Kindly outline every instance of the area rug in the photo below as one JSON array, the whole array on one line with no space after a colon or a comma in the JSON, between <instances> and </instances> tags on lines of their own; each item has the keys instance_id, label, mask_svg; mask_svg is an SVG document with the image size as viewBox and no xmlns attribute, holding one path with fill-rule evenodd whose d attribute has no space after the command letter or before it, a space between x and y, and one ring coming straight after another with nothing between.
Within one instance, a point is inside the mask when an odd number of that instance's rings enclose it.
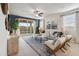
<instances>
[{"instance_id":1,"label":"area rug","mask_svg":"<svg viewBox=\"0 0 79 59\"><path fill-rule=\"evenodd\" d=\"M31 37L27 37L23 38L26 43L36 52L39 56L49 56L50 55L46 50L46 48L44 44L43 43L39 43L41 42L37 39L39 38Z\"/></svg>"}]
</instances>

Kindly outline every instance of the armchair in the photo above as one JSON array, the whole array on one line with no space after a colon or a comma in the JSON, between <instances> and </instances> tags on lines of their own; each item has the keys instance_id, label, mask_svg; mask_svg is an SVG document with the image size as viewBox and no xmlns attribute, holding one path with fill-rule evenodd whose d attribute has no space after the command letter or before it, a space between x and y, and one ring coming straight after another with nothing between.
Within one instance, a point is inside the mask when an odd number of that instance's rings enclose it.
<instances>
[{"instance_id":1,"label":"armchair","mask_svg":"<svg viewBox=\"0 0 79 59\"><path fill-rule=\"evenodd\" d=\"M53 40L49 40L45 42L45 46L48 48L46 48L48 53L56 55L55 53L60 49L66 40L66 38L64 37L62 37L58 39L55 43L54 45L53 43L54 41Z\"/></svg>"}]
</instances>

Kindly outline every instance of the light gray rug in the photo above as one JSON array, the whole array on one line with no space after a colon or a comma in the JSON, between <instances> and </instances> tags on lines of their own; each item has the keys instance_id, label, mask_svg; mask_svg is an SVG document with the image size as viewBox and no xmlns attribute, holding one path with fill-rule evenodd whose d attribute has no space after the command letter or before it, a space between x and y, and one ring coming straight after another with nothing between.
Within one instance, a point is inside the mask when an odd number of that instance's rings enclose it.
<instances>
[{"instance_id":1,"label":"light gray rug","mask_svg":"<svg viewBox=\"0 0 79 59\"><path fill-rule=\"evenodd\" d=\"M26 43L36 52L39 56L49 56L50 55L46 50L46 48L43 43L39 43L41 42L37 39L39 38L31 37L27 37L29 38L23 38Z\"/></svg>"}]
</instances>

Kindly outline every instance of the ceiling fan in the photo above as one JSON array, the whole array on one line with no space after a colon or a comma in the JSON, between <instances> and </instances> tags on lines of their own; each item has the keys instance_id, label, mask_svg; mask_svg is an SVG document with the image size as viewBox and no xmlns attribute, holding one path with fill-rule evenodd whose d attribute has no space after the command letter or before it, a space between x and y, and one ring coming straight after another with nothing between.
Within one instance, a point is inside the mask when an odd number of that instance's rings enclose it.
<instances>
[{"instance_id":1,"label":"ceiling fan","mask_svg":"<svg viewBox=\"0 0 79 59\"><path fill-rule=\"evenodd\" d=\"M35 16L37 16L42 17L44 13L40 11L36 10L37 11L34 11Z\"/></svg>"},{"instance_id":2,"label":"ceiling fan","mask_svg":"<svg viewBox=\"0 0 79 59\"><path fill-rule=\"evenodd\" d=\"M42 17L44 13L43 14L42 12L38 14L41 18Z\"/></svg>"}]
</instances>

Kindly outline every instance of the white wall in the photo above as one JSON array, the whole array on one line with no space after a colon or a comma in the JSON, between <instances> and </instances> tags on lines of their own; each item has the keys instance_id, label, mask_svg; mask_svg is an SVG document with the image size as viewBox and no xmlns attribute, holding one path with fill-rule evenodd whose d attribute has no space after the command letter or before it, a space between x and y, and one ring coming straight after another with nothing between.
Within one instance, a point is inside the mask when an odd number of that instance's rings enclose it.
<instances>
[{"instance_id":1,"label":"white wall","mask_svg":"<svg viewBox=\"0 0 79 59\"><path fill-rule=\"evenodd\" d=\"M63 20L61 16L59 15L51 15L52 16L48 16L46 19L45 17L45 28L47 31L46 26L47 22L49 21L52 22L50 21L55 21L57 23L58 29L58 30L62 30L61 29L63 26Z\"/></svg>"},{"instance_id":2,"label":"white wall","mask_svg":"<svg viewBox=\"0 0 79 59\"><path fill-rule=\"evenodd\" d=\"M76 42L79 43L79 12L77 12L76 15Z\"/></svg>"},{"instance_id":3,"label":"white wall","mask_svg":"<svg viewBox=\"0 0 79 59\"><path fill-rule=\"evenodd\" d=\"M5 19L6 15L3 15L1 8L1 4L0 6L0 56L3 55L1 56L6 55L7 55L7 43L8 31L5 30Z\"/></svg>"}]
</instances>

